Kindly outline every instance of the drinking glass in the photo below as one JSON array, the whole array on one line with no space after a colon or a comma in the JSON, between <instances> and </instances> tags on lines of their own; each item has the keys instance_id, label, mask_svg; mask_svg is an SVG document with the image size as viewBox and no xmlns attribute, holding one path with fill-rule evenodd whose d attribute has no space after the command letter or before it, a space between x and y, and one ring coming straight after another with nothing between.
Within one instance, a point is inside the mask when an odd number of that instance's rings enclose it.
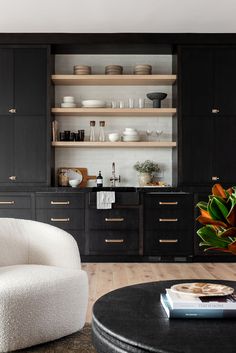
<instances>
[{"instance_id":1,"label":"drinking glass","mask_svg":"<svg viewBox=\"0 0 236 353\"><path fill-rule=\"evenodd\" d=\"M157 140L160 141L160 136L162 135L163 131L161 130L156 130Z\"/></svg>"},{"instance_id":2,"label":"drinking glass","mask_svg":"<svg viewBox=\"0 0 236 353\"><path fill-rule=\"evenodd\" d=\"M151 139L151 135L153 134L153 130L147 129L146 132L147 137L147 141L150 141Z\"/></svg>"}]
</instances>

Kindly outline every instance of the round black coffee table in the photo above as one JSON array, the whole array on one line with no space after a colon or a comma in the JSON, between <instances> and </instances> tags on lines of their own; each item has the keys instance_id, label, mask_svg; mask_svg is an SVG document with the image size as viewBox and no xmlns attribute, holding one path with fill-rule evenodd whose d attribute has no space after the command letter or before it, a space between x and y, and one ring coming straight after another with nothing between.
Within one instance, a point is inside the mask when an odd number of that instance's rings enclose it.
<instances>
[{"instance_id":1,"label":"round black coffee table","mask_svg":"<svg viewBox=\"0 0 236 353\"><path fill-rule=\"evenodd\" d=\"M99 353L147 353L149 352L162 353L232 353L236 352L236 319L168 319L160 303L160 293L165 292L165 288L169 288L172 284L187 282L199 282L199 279L195 280L163 281L142 284L125 287L111 292L98 299L94 305L93 312L92 333L94 346ZM236 289L236 282L230 281L221 281L201 280L201 282L223 283Z\"/></svg>"}]
</instances>

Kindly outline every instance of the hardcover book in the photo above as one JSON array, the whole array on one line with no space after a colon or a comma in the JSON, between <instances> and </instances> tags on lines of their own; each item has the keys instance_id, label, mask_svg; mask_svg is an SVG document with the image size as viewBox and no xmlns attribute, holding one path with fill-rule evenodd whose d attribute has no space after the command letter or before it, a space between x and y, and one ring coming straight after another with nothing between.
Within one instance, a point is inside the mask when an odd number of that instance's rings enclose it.
<instances>
[{"instance_id":1,"label":"hardcover book","mask_svg":"<svg viewBox=\"0 0 236 353\"><path fill-rule=\"evenodd\" d=\"M200 309L202 308L190 308L172 309L166 295L164 293L160 295L160 300L163 307L169 319L170 318L175 318L196 319L207 319L205 318L217 319L228 318L228 319L236 317L236 310L229 310L231 309L226 310L217 308L213 308L209 309L207 308Z\"/></svg>"},{"instance_id":2,"label":"hardcover book","mask_svg":"<svg viewBox=\"0 0 236 353\"><path fill-rule=\"evenodd\" d=\"M236 310L236 295L234 294L223 296L211 296L195 297L190 295L173 292L171 289L166 289L166 295L170 305L172 309L194 308L205 309L215 309Z\"/></svg>"}]
</instances>

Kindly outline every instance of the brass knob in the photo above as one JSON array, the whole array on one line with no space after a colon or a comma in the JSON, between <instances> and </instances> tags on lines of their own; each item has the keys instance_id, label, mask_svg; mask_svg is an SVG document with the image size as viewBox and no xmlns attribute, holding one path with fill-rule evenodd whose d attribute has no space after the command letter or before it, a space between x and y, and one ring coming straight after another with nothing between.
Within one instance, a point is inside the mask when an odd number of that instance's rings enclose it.
<instances>
[{"instance_id":1,"label":"brass knob","mask_svg":"<svg viewBox=\"0 0 236 353\"><path fill-rule=\"evenodd\" d=\"M221 111L217 108L213 108L212 111L213 114L217 114Z\"/></svg>"},{"instance_id":2,"label":"brass knob","mask_svg":"<svg viewBox=\"0 0 236 353\"><path fill-rule=\"evenodd\" d=\"M16 180L16 176L10 176L9 179L13 181L15 181Z\"/></svg>"},{"instance_id":3,"label":"brass knob","mask_svg":"<svg viewBox=\"0 0 236 353\"><path fill-rule=\"evenodd\" d=\"M16 113L16 109L15 108L11 108L10 110L9 108L9 113L13 114Z\"/></svg>"},{"instance_id":4,"label":"brass knob","mask_svg":"<svg viewBox=\"0 0 236 353\"><path fill-rule=\"evenodd\" d=\"M212 176L212 181L216 181L220 179L218 176Z\"/></svg>"}]
</instances>

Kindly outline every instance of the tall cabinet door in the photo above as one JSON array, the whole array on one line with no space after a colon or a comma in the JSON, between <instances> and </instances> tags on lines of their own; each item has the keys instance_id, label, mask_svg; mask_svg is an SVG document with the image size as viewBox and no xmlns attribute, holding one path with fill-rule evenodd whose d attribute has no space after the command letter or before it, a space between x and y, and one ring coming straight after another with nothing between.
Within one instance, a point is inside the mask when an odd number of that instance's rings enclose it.
<instances>
[{"instance_id":1,"label":"tall cabinet door","mask_svg":"<svg viewBox=\"0 0 236 353\"><path fill-rule=\"evenodd\" d=\"M183 47L180 55L181 65L180 71L181 87L181 106L183 115L196 116L208 115L211 111L213 102L213 85L212 56L212 52L209 48L197 47Z\"/></svg>"},{"instance_id":2,"label":"tall cabinet door","mask_svg":"<svg viewBox=\"0 0 236 353\"><path fill-rule=\"evenodd\" d=\"M0 48L0 115L5 115L9 113L9 109L15 108L14 107L13 86L13 51L12 49L4 48Z\"/></svg>"},{"instance_id":3,"label":"tall cabinet door","mask_svg":"<svg viewBox=\"0 0 236 353\"><path fill-rule=\"evenodd\" d=\"M214 49L214 107L219 109L219 114L217 115L223 116L236 115L236 95L235 91L236 77L236 48L225 47L220 49Z\"/></svg>"},{"instance_id":4,"label":"tall cabinet door","mask_svg":"<svg viewBox=\"0 0 236 353\"><path fill-rule=\"evenodd\" d=\"M212 141L212 137L211 133L212 129L212 119L208 117L196 117L184 116L182 120L182 124L181 159L179 162L179 167L180 171L179 176L179 183L183 185L196 185L209 184L211 183L212 167L211 149Z\"/></svg>"},{"instance_id":5,"label":"tall cabinet door","mask_svg":"<svg viewBox=\"0 0 236 353\"><path fill-rule=\"evenodd\" d=\"M14 86L15 106L17 110L17 115L46 115L47 87L47 71L46 48L26 48L18 49L18 48L14 50Z\"/></svg>"},{"instance_id":6,"label":"tall cabinet door","mask_svg":"<svg viewBox=\"0 0 236 353\"><path fill-rule=\"evenodd\" d=\"M14 133L15 137L14 150L14 171L16 178L16 183L41 183L45 182L46 178L46 168L47 162L46 157L47 153L46 128L46 121L44 116L15 116Z\"/></svg>"},{"instance_id":7,"label":"tall cabinet door","mask_svg":"<svg viewBox=\"0 0 236 353\"><path fill-rule=\"evenodd\" d=\"M14 137L12 133L14 124L14 118L10 116L6 116L0 115L0 182L4 184L7 183L7 184L11 183L11 181L10 177L14 175Z\"/></svg>"}]
</instances>

